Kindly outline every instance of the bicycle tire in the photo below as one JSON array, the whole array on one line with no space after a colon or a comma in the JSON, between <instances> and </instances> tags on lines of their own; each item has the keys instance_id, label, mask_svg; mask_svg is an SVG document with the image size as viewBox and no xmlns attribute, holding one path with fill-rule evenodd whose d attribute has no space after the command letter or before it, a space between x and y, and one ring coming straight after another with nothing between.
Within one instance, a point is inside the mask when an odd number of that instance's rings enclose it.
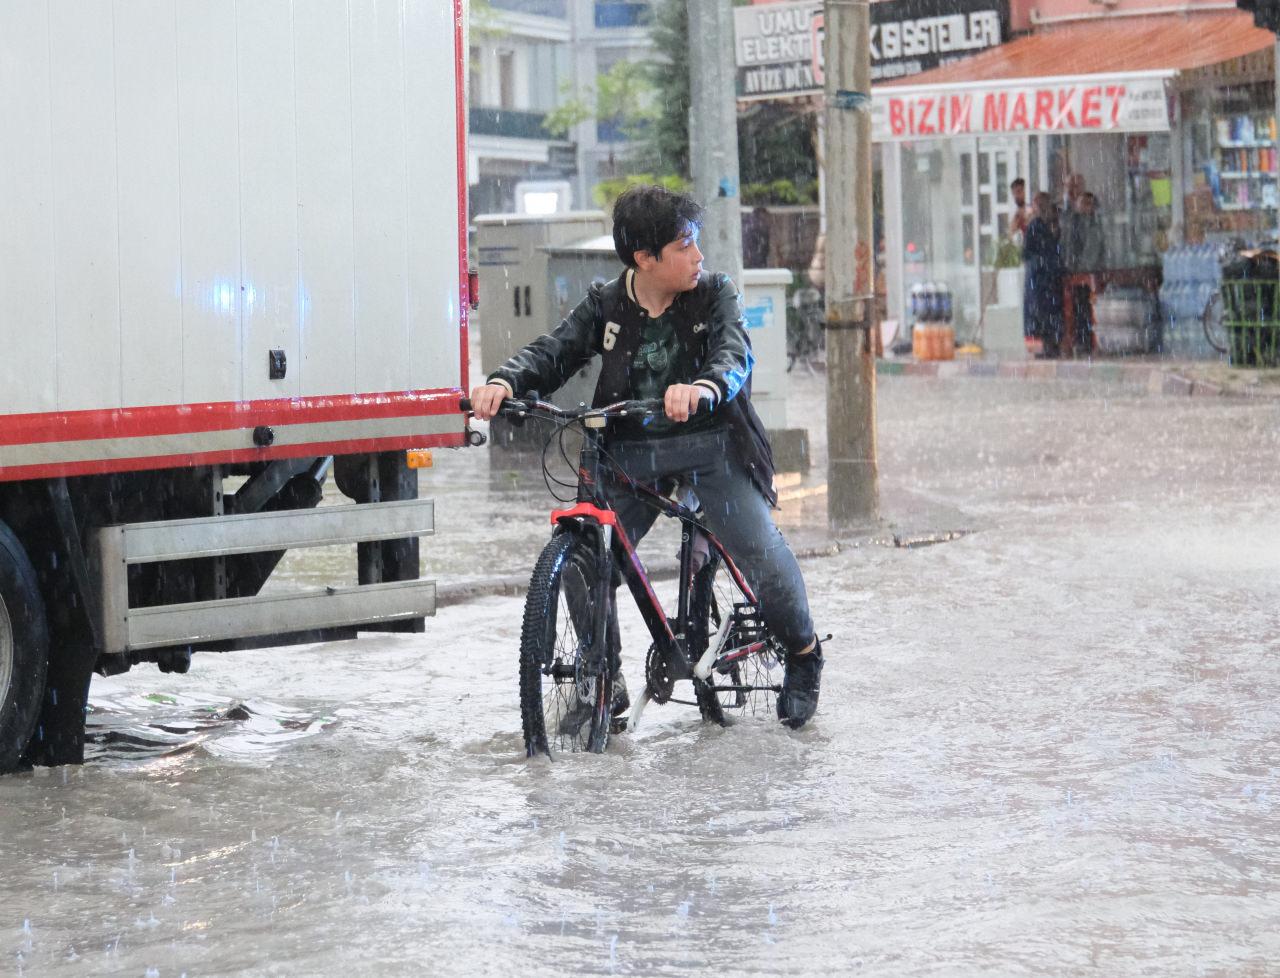
<instances>
[{"instance_id":1,"label":"bicycle tire","mask_svg":"<svg viewBox=\"0 0 1280 978\"><path fill-rule=\"evenodd\" d=\"M704 720L723 725L748 716L774 716L777 693L782 680L782 648L758 622L754 624L748 619L730 625L727 648L759 648L712 672L706 681L694 679L695 696ZM746 597L719 556L714 553L709 562L695 575L690 604L690 661L696 664L718 632L724 616L747 604Z\"/></svg>"},{"instance_id":2,"label":"bicycle tire","mask_svg":"<svg viewBox=\"0 0 1280 978\"><path fill-rule=\"evenodd\" d=\"M1201 314L1201 323L1205 338L1209 345L1220 355L1226 355L1230 352L1229 341L1225 327L1222 322L1222 317L1213 315L1215 305L1221 303L1221 296L1220 292L1215 292L1210 298Z\"/></svg>"},{"instance_id":3,"label":"bicycle tire","mask_svg":"<svg viewBox=\"0 0 1280 978\"><path fill-rule=\"evenodd\" d=\"M596 550L591 541L579 533L561 532L548 541L535 565L526 599L521 638L519 674L522 726L527 757L541 753L551 757L557 752L603 752L610 736L613 654L605 654L597 676L585 675L583 653L595 623L611 621L608 607L601 615L594 606ZM612 590L605 589L605 601L611 601Z\"/></svg>"}]
</instances>

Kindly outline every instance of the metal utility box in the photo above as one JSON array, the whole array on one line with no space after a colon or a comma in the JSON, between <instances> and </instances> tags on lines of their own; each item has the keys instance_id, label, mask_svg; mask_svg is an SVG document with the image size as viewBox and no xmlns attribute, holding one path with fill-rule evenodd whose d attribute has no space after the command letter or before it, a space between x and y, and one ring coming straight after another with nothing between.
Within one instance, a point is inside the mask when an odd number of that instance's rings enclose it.
<instances>
[{"instance_id":1,"label":"metal utility box","mask_svg":"<svg viewBox=\"0 0 1280 978\"><path fill-rule=\"evenodd\" d=\"M746 329L752 344L755 363L752 373L752 403L767 429L772 431L786 428L787 353L786 348L786 290L792 281L792 273L785 269L746 269L743 273L742 289Z\"/></svg>"},{"instance_id":2,"label":"metal utility box","mask_svg":"<svg viewBox=\"0 0 1280 978\"><path fill-rule=\"evenodd\" d=\"M541 249L546 256L547 272L546 288L553 322L559 323L585 295L592 284L608 282L622 274L624 267L617 256L611 233L567 245L549 245ZM555 397L557 403L568 405L591 401L600 369L599 360L595 360L567 383Z\"/></svg>"},{"instance_id":3,"label":"metal utility box","mask_svg":"<svg viewBox=\"0 0 1280 978\"><path fill-rule=\"evenodd\" d=\"M481 304L480 311L481 367L483 374L491 371L532 340L554 328L562 317L562 305L550 287L547 249L609 234L611 222L601 210L532 216L511 214L478 216L474 221ZM569 308L585 293L583 288L568 298Z\"/></svg>"}]
</instances>

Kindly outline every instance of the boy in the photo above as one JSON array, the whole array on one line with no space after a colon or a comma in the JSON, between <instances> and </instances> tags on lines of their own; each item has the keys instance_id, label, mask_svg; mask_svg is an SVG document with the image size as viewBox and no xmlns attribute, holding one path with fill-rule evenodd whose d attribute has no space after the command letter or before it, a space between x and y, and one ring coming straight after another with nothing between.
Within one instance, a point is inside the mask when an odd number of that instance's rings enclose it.
<instances>
[{"instance_id":1,"label":"boy","mask_svg":"<svg viewBox=\"0 0 1280 978\"><path fill-rule=\"evenodd\" d=\"M650 485L673 475L683 476L696 492L708 526L728 549L756 593L762 617L787 650L784 684L777 705L779 719L796 729L815 714L824 659L809 613L805 588L796 560L771 519L769 508L776 503L771 452L762 427L749 402L749 375L753 361L735 286L724 275L704 273L697 239L703 210L692 198L650 185L629 189L618 198L612 214L616 253L627 268L617 280L594 287L554 332L540 337L494 372L470 396L475 415L485 421L495 415L503 397L556 390L597 354L604 359L593 402L598 407L624 399L662 399L665 416L648 423L621 421L610 432L609 453L634 481ZM616 479L605 490L629 539L637 542L654 523L657 513ZM710 402L710 411L696 412L702 400Z\"/></svg>"}]
</instances>

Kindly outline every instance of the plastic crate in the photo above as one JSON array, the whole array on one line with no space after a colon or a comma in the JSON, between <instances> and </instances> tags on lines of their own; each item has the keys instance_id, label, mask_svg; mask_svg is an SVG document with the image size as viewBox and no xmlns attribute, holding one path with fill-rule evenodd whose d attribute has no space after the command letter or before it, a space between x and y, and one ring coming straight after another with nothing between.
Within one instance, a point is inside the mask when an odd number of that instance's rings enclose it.
<instances>
[{"instance_id":1,"label":"plastic crate","mask_svg":"<svg viewBox=\"0 0 1280 978\"><path fill-rule=\"evenodd\" d=\"M1223 282L1221 288L1223 303L1223 325L1227 334L1230 365L1244 367L1280 367L1280 281L1264 280L1229 280Z\"/></svg>"}]
</instances>

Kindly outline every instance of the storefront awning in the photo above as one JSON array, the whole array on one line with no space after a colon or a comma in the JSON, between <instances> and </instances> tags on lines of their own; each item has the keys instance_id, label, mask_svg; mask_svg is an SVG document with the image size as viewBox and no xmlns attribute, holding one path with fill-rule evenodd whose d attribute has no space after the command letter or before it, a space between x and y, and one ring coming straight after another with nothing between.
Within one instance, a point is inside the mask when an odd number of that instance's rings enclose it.
<instances>
[{"instance_id":1,"label":"storefront awning","mask_svg":"<svg viewBox=\"0 0 1280 978\"><path fill-rule=\"evenodd\" d=\"M1000 133L1141 132L1164 131L1170 128L1165 83L1179 72L1208 66L1263 51L1275 43L1274 34L1254 27L1251 16L1237 11L1108 19L1064 24L1012 41L984 53L873 89L873 137L877 142Z\"/></svg>"}]
</instances>

